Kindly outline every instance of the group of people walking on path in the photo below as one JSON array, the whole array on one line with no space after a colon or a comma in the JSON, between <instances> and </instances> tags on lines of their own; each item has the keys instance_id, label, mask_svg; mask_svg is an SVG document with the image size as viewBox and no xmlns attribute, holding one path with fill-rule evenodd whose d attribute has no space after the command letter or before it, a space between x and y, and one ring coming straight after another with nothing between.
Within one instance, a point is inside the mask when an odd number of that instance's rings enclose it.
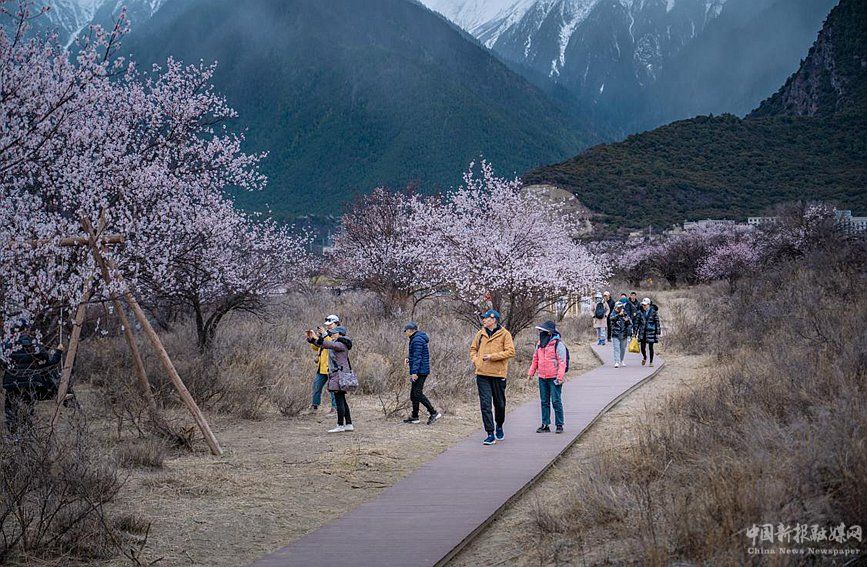
<instances>
[{"instance_id":1,"label":"group of people walking on path","mask_svg":"<svg viewBox=\"0 0 867 567\"><path fill-rule=\"evenodd\" d=\"M492 445L505 439L506 393L509 361L516 356L512 334L501 324L501 314L493 308L480 315L481 326L469 345L469 358L473 364L483 426L486 434L484 445ZM46 350L31 336L26 321L16 328L15 342L3 345L11 354L4 375L3 386L6 395L5 414L7 426L13 433L19 420L29 421L36 399L48 399L56 393L62 349ZM353 342L338 316L332 314L325 318L323 325L304 334L311 348L316 354L316 373L313 377L310 410L315 412L322 404L323 388L329 393L331 412L337 413L337 424L329 433L355 431L347 396L357 385L350 358ZM634 291L631 298L624 293L616 303L607 292L595 294L596 301L593 311L593 325L597 333L597 345L611 341L615 368L623 365L629 339L640 344L643 364L654 365L654 345L658 340L661 330L657 307L646 297L639 303ZM541 405L541 424L536 431L542 433L551 432L551 411L553 407L555 433L563 433L564 424L562 390L569 364L569 352L554 322L547 320L534 328L540 333L527 375L529 379L537 378ZM442 416L424 393L425 383L431 372L429 345L430 337L413 321L403 326L408 342L405 361L410 379L411 414L403 421L408 424L420 424L419 408L424 407L428 414L426 423L431 426ZM55 386L53 390L41 382Z\"/></svg>"},{"instance_id":2,"label":"group of people walking on path","mask_svg":"<svg viewBox=\"0 0 867 567\"><path fill-rule=\"evenodd\" d=\"M516 356L512 334L501 324L501 314L492 308L480 315L481 327L470 343L469 356L474 368L482 421L485 432L484 445L493 445L505 439L506 393L509 361ZM643 365L648 362L653 367L654 347L661 332L657 308L648 297L638 303L635 292L631 300L625 293L614 303L608 291L595 294L596 303L593 312L593 325L597 333L597 345L604 345L608 339L613 345L615 367L623 366L629 337L639 341ZM322 389L326 388L331 398L332 412L337 412L337 426L328 432L335 433L354 430L345 390L338 376L352 366L348 356L353 344L337 315L329 315L321 328L306 331L306 338L317 355L317 372L313 382L310 410L315 412L321 404ZM539 334L527 379L537 378L541 405L541 424L536 430L537 434L551 432L551 411L553 407L555 434L565 430L562 390L569 367L569 351L553 321L546 321L535 327ZM411 382L410 391L411 413L403 422L409 424L421 423L419 412L422 405L428 413L426 423L431 426L442 416L423 392L425 383L431 372L428 334L420 330L418 323L412 321L403 326L408 342L406 364Z\"/></svg>"},{"instance_id":3,"label":"group of people walking on path","mask_svg":"<svg viewBox=\"0 0 867 567\"><path fill-rule=\"evenodd\" d=\"M652 367L654 363L654 346L658 341L661 334L661 328L657 306L646 296L639 304L636 292L630 294L622 293L618 302L613 300L609 291L595 293L595 303L593 309L593 326L597 335L597 345L605 345L607 340L612 344L615 369L625 365L625 356L629 343L633 342L642 355L642 365L648 364Z\"/></svg>"}]
</instances>

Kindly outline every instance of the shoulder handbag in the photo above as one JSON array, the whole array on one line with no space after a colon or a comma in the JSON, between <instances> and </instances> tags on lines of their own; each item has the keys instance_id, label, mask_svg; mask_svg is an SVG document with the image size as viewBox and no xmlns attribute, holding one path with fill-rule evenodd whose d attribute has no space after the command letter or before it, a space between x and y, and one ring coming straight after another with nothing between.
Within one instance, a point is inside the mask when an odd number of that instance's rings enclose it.
<instances>
[{"instance_id":1,"label":"shoulder handbag","mask_svg":"<svg viewBox=\"0 0 867 567\"><path fill-rule=\"evenodd\" d=\"M351 362L347 355L347 360L349 364L349 368L347 371L341 367L338 371L337 375L338 375L337 381L340 391L351 393L355 392L359 386L359 382L357 376L352 369Z\"/></svg>"}]
</instances>

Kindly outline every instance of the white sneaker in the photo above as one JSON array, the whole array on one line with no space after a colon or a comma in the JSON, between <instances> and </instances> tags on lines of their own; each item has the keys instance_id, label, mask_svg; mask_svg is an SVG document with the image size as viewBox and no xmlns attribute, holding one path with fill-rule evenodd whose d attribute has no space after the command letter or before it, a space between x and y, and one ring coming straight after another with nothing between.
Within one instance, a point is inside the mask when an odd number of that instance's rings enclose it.
<instances>
[{"instance_id":1,"label":"white sneaker","mask_svg":"<svg viewBox=\"0 0 867 567\"><path fill-rule=\"evenodd\" d=\"M341 425L339 425L334 428L329 430L328 429L328 433L335 433L342 432L346 431L345 426Z\"/></svg>"},{"instance_id":2,"label":"white sneaker","mask_svg":"<svg viewBox=\"0 0 867 567\"><path fill-rule=\"evenodd\" d=\"M354 426L353 424L349 424L344 426L344 431L354 431Z\"/></svg>"},{"instance_id":3,"label":"white sneaker","mask_svg":"<svg viewBox=\"0 0 867 567\"><path fill-rule=\"evenodd\" d=\"M626 365L625 361L621 363L621 366L623 367L627 366Z\"/></svg>"},{"instance_id":4,"label":"white sneaker","mask_svg":"<svg viewBox=\"0 0 867 567\"><path fill-rule=\"evenodd\" d=\"M615 363L614 366L615 368L619 368L619 364L617 363Z\"/></svg>"}]
</instances>

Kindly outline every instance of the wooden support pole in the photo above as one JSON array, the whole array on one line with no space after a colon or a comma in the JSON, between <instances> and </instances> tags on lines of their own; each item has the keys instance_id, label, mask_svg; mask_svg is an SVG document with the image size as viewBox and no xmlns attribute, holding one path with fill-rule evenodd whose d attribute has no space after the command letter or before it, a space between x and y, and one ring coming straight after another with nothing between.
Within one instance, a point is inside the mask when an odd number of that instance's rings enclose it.
<instances>
[{"instance_id":1,"label":"wooden support pole","mask_svg":"<svg viewBox=\"0 0 867 567\"><path fill-rule=\"evenodd\" d=\"M91 243L89 237L68 237L60 240L59 244L63 247L87 246ZM116 235L109 235L101 236L97 243L99 246L103 246L107 244L123 244L125 241L123 235Z\"/></svg>"},{"instance_id":2,"label":"wooden support pole","mask_svg":"<svg viewBox=\"0 0 867 567\"><path fill-rule=\"evenodd\" d=\"M57 404L51 420L51 426L53 430L60 416L62 404L65 399L68 392L71 376L80 340L81 331L86 311L86 307L92 293L92 277L88 277L84 285L84 290L82 299L78 306L73 323L73 328L70 337L69 345L66 352L62 369L61 381L58 387Z\"/></svg>"},{"instance_id":3,"label":"wooden support pole","mask_svg":"<svg viewBox=\"0 0 867 567\"><path fill-rule=\"evenodd\" d=\"M222 450L206 419L192 396L181 379L176 370L158 335L151 325L141 307L120 275L118 274L114 278L123 288L122 296L130 307L155 351L178 394L190 412L202 433L212 453L218 456L223 454ZM82 217L81 222L85 230L90 236L90 246L94 256L99 258L98 262L105 263L109 272L117 270L111 260L102 256L96 245L98 235L87 217ZM106 280L107 285L111 280Z\"/></svg>"},{"instance_id":4,"label":"wooden support pole","mask_svg":"<svg viewBox=\"0 0 867 567\"><path fill-rule=\"evenodd\" d=\"M223 451L203 414L178 374L169 356L155 331L148 320L144 312L134 297L129 291L125 291L123 296L132 309L136 318L150 341L170 379L182 400L187 407L203 434L206 442L214 455L222 455Z\"/></svg>"},{"instance_id":5,"label":"wooden support pole","mask_svg":"<svg viewBox=\"0 0 867 567\"><path fill-rule=\"evenodd\" d=\"M153 395L141 355L130 322L116 293L112 292L110 296L119 319L124 330L124 334L134 363L140 393L146 402L152 426L162 433L170 433L170 428L160 414ZM87 240L94 258L101 271L104 281L109 282L111 278L108 266L104 259L103 253L106 245L111 243L110 237L102 237L106 222L105 214L102 210L97 229L92 233L92 226L86 216L83 224L88 233ZM117 235L119 242L123 242L123 236Z\"/></svg>"},{"instance_id":6,"label":"wooden support pole","mask_svg":"<svg viewBox=\"0 0 867 567\"><path fill-rule=\"evenodd\" d=\"M90 246L90 236L76 236L74 237L67 237L60 239L59 244L62 247ZM124 235L116 234L100 236L98 245L116 245L125 243ZM55 241L51 239L34 239L23 242L33 248L48 245ZM5 247L9 248L16 245L16 241L6 242Z\"/></svg>"},{"instance_id":7,"label":"wooden support pole","mask_svg":"<svg viewBox=\"0 0 867 567\"><path fill-rule=\"evenodd\" d=\"M116 293L111 292L110 296L115 310L123 328L126 341L132 357L136 373L138 388L140 393L147 405L149 418L153 427L160 433L168 434L171 430L160 413L153 395L141 355L130 322ZM96 243L91 248L92 254L101 272L103 278L107 283L111 279L109 271L103 255L97 252ZM104 215L100 220L100 226L97 231L98 233L104 224ZM91 226L88 221L84 228ZM95 234L90 235L95 238Z\"/></svg>"},{"instance_id":8,"label":"wooden support pole","mask_svg":"<svg viewBox=\"0 0 867 567\"><path fill-rule=\"evenodd\" d=\"M136 372L138 388L147 405L149 418L154 429L163 434L169 434L171 429L161 415L152 392L145 367L129 320L124 311L123 306L116 294L112 294L111 298L116 312L124 329L125 338L133 359Z\"/></svg>"}]
</instances>

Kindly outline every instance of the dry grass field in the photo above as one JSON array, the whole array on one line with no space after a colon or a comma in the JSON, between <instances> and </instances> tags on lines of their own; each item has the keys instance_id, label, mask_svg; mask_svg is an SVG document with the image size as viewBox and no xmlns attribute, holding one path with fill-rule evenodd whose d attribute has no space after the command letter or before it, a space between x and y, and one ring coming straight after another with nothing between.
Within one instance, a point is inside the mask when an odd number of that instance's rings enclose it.
<instances>
[{"instance_id":1,"label":"dry grass field","mask_svg":"<svg viewBox=\"0 0 867 567\"><path fill-rule=\"evenodd\" d=\"M86 343L78 370L78 395L98 454L117 467L122 486L104 511L122 533L123 543L143 565L159 559L158 565L243 565L300 537L370 499L465 436L481 430L477 398L467 351L474 329L455 319L445 306L430 302L416 317L430 335L433 372L425 391L445 416L433 426L402 424L408 410L408 378L403 361L406 345L401 315L383 315L369 295L348 293L340 296L290 296L275 302L261 318L242 314L228 320L210 356L199 356L190 333L182 324L164 335L166 345L193 395L204 405L210 423L226 452L222 457L212 457L198 435L190 448L177 447L148 433L145 415L132 389L132 367L121 338L93 339ZM331 312L339 313L353 338L352 362L361 379L363 392L349 397L356 430L351 433L327 434L337 421L325 404L315 413L308 412L310 382L315 370L314 353L303 340L303 329L318 325ZM537 389L525 377L536 334L528 330L517 337L518 355L510 367L509 404L517 404L537 396ZM572 372L579 374L599 364L586 346L591 335L579 320L566 320L561 326L572 351ZM177 429L190 434L191 418L174 400L151 356L145 361L168 420ZM90 564L129 565L129 556L102 557L94 551ZM22 563L68 564L72 556L50 560L33 555L16 560Z\"/></svg>"}]
</instances>

